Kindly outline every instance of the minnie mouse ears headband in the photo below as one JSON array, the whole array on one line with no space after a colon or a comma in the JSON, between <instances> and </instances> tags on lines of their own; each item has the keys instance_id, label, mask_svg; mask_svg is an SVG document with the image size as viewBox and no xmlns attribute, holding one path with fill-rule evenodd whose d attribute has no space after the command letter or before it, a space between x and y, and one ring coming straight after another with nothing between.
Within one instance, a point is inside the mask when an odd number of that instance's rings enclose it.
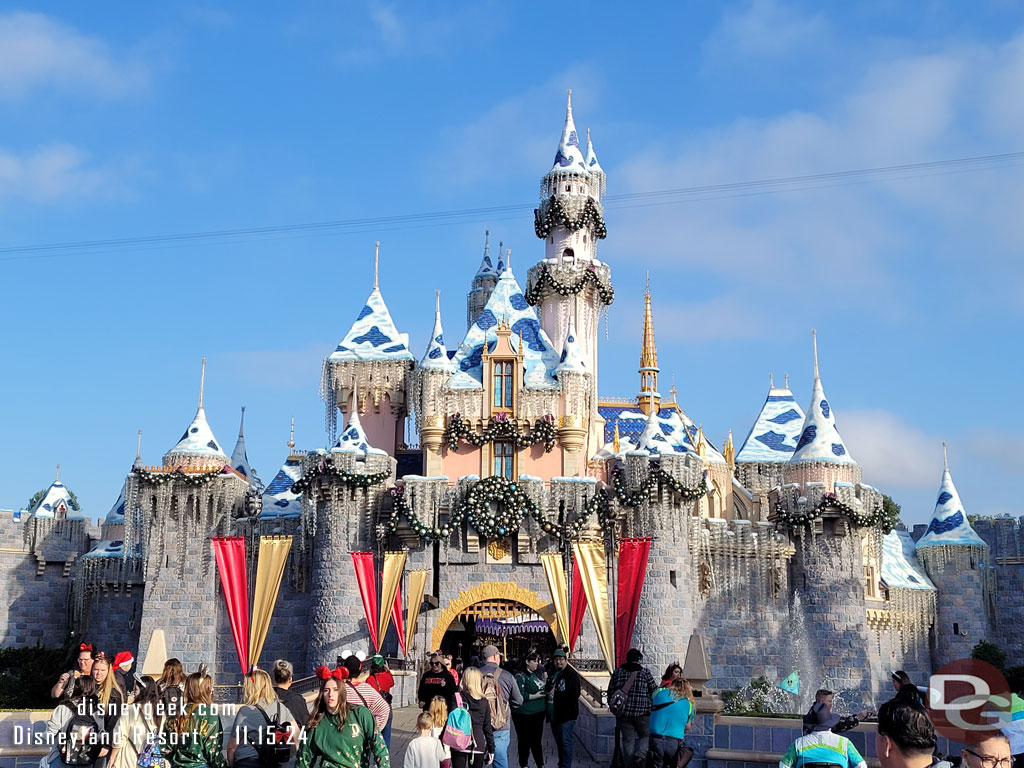
<instances>
[{"instance_id":1,"label":"minnie mouse ears headband","mask_svg":"<svg viewBox=\"0 0 1024 768\"><path fill-rule=\"evenodd\" d=\"M330 679L344 680L349 677L349 671L344 667L338 667L333 670L330 669L326 666L321 666L316 669L315 676L322 681L326 681Z\"/></svg>"},{"instance_id":2,"label":"minnie mouse ears headband","mask_svg":"<svg viewBox=\"0 0 1024 768\"><path fill-rule=\"evenodd\" d=\"M92 645L87 643L82 642L79 647L79 652L86 651L91 653L94 650Z\"/></svg>"}]
</instances>

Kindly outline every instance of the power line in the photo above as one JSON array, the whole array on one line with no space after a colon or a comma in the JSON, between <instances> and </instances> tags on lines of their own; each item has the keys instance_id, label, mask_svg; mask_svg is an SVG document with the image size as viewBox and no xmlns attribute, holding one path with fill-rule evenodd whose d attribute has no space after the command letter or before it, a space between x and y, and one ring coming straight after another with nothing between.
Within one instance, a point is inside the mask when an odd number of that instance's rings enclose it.
<instances>
[{"instance_id":1,"label":"power line","mask_svg":"<svg viewBox=\"0 0 1024 768\"><path fill-rule=\"evenodd\" d=\"M508 220L533 209L534 204L507 205L306 223L131 237L0 247L0 261L7 261L56 256L75 251L146 250L189 246L203 242L244 238L241 243L277 237L327 235L449 225L460 220L500 217ZM1016 166L1024 162L1024 152L1006 153L832 172L640 192L606 196L603 201L609 209L627 209L801 191L891 180L899 180Z\"/></svg>"}]
</instances>

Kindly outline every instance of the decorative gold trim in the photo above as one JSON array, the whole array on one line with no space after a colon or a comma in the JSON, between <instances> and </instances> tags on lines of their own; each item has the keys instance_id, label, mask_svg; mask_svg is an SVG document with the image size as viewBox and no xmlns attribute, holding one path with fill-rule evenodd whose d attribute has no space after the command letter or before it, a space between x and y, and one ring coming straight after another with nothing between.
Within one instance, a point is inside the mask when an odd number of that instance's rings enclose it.
<instances>
[{"instance_id":1,"label":"decorative gold trim","mask_svg":"<svg viewBox=\"0 0 1024 768\"><path fill-rule=\"evenodd\" d=\"M554 634L556 618L553 604L540 598L536 592L521 587L513 582L485 582L466 590L461 590L458 594L439 615L432 633L431 648L440 648L444 635L453 622L469 607L480 602L497 599L517 602L538 614L548 623Z\"/></svg>"}]
</instances>

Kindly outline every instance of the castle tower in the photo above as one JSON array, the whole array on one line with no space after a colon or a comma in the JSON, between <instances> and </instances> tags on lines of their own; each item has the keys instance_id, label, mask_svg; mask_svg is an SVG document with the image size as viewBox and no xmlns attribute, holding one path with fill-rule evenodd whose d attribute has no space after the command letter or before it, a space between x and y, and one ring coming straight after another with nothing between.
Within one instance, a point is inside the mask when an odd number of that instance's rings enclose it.
<instances>
[{"instance_id":1,"label":"castle tower","mask_svg":"<svg viewBox=\"0 0 1024 768\"><path fill-rule=\"evenodd\" d=\"M597 343L600 315L614 298L610 268L597 259L597 242L607 236L601 200L605 187L605 175L588 137L587 156L583 154L573 116L570 91L562 134L553 165L541 182L540 205L535 211L535 232L545 243L545 258L528 272L526 300L539 308L539 319L548 336L560 347L567 335L570 318L575 318L577 337L586 367L596 377L598 373Z\"/></svg>"},{"instance_id":2,"label":"castle tower","mask_svg":"<svg viewBox=\"0 0 1024 768\"><path fill-rule=\"evenodd\" d=\"M444 339L440 305L440 291L436 291L436 296L434 324L429 343L415 375L417 383L415 408L420 436L420 444L424 447L425 476L436 476L441 474L441 448L445 424L445 412L442 386L455 373L456 369L449 355ZM487 292L488 299L493 286Z\"/></svg>"},{"instance_id":3,"label":"castle tower","mask_svg":"<svg viewBox=\"0 0 1024 768\"><path fill-rule=\"evenodd\" d=\"M594 392L592 375L584 363L582 351L576 337L575 322L571 317L569 328L563 344L559 363L554 370L561 388L561 399L562 413L559 423L559 437L566 450L563 466L563 476L572 477L585 475L587 454L583 452L587 437L587 419L593 408Z\"/></svg>"},{"instance_id":4,"label":"castle tower","mask_svg":"<svg viewBox=\"0 0 1024 768\"><path fill-rule=\"evenodd\" d=\"M338 410L344 414L353 400L361 405L364 428L374 444L393 455L397 444L402 441L406 406L406 375L415 365L413 356L409 349L407 335L398 332L379 288L378 271L379 241L375 261L373 289L350 329L334 351L323 362L320 392L326 404L328 431L332 440L335 436Z\"/></svg>"},{"instance_id":5,"label":"castle tower","mask_svg":"<svg viewBox=\"0 0 1024 768\"><path fill-rule=\"evenodd\" d=\"M654 336L653 322L651 304L651 296L648 279L644 297L645 307L642 347L640 361L640 391L637 398L639 406L643 413L648 415L659 412L661 399L658 390L658 372L657 353Z\"/></svg>"},{"instance_id":6,"label":"castle tower","mask_svg":"<svg viewBox=\"0 0 1024 768\"><path fill-rule=\"evenodd\" d=\"M989 637L989 600L993 572L989 564L989 546L972 528L950 473L944 445L944 468L936 504L929 526L916 545L917 556L938 590L934 631L934 663L936 667L959 658L968 658L974 645Z\"/></svg>"},{"instance_id":7,"label":"castle tower","mask_svg":"<svg viewBox=\"0 0 1024 768\"><path fill-rule=\"evenodd\" d=\"M223 609L219 608L215 588L217 577L210 537L230 534L233 519L241 514L249 481L233 469L208 424L203 404L205 365L204 358L197 412L180 441L164 455L162 467L134 466L125 484L124 545L127 556L141 560L145 582L143 607L139 629L139 658L144 658L153 630L164 629L168 646L188 669L207 662L214 672L230 672L233 652ZM175 620L185 614L190 620Z\"/></svg>"},{"instance_id":8,"label":"castle tower","mask_svg":"<svg viewBox=\"0 0 1024 768\"><path fill-rule=\"evenodd\" d=\"M473 280L471 290L467 295L467 329L475 322L486 305L488 299L495 286L504 268L500 246L498 253L497 268L492 260L489 247L489 231L485 231L485 246L481 263Z\"/></svg>"},{"instance_id":9,"label":"castle tower","mask_svg":"<svg viewBox=\"0 0 1024 768\"><path fill-rule=\"evenodd\" d=\"M788 385L788 375L784 387L774 386L774 379L770 376L769 392L756 419L735 458L737 478L745 488L755 495L765 495L770 489L783 483L785 468L795 451L802 429L805 416Z\"/></svg>"},{"instance_id":10,"label":"castle tower","mask_svg":"<svg viewBox=\"0 0 1024 768\"><path fill-rule=\"evenodd\" d=\"M244 423L245 407L242 405L239 431L237 441L230 459L230 464L239 474L243 475L246 479L251 481L253 477L253 472L249 464L246 453L244 434Z\"/></svg>"},{"instance_id":11,"label":"castle tower","mask_svg":"<svg viewBox=\"0 0 1024 768\"><path fill-rule=\"evenodd\" d=\"M846 448L836 426L835 414L824 392L819 371L816 332L812 332L814 353L814 380L811 398L795 449L784 471L785 482L803 485L810 482L824 483L827 491L833 489L837 483L855 484L861 481L861 470Z\"/></svg>"}]
</instances>

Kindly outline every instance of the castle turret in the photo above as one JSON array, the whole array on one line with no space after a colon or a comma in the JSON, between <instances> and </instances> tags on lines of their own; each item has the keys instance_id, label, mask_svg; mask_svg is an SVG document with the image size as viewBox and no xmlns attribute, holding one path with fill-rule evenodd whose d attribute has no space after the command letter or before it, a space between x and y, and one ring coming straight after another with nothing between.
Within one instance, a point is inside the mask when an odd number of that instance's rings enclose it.
<instances>
[{"instance_id":1,"label":"castle turret","mask_svg":"<svg viewBox=\"0 0 1024 768\"><path fill-rule=\"evenodd\" d=\"M658 372L657 351L654 338L653 321L651 306L651 295L648 282L644 298L645 306L642 347L640 359L640 391L637 398L640 409L646 414L657 413L660 408L661 399L658 389Z\"/></svg>"},{"instance_id":2,"label":"castle turret","mask_svg":"<svg viewBox=\"0 0 1024 768\"><path fill-rule=\"evenodd\" d=\"M989 638L990 619L989 604L994 576L989 560L989 547L971 526L951 476L944 443L944 468L935 508L926 532L916 543L916 554L938 591L934 632L935 648L934 662L937 667L958 658L968 658L974 645Z\"/></svg>"},{"instance_id":3,"label":"castle turret","mask_svg":"<svg viewBox=\"0 0 1024 768\"><path fill-rule=\"evenodd\" d=\"M245 407L241 406L241 413L239 431L237 441L230 460L230 464L232 468L247 479L251 481L253 477L253 472L249 464L246 453L244 434L244 423Z\"/></svg>"},{"instance_id":4,"label":"castle turret","mask_svg":"<svg viewBox=\"0 0 1024 768\"><path fill-rule=\"evenodd\" d=\"M849 453L838 431L834 412L824 392L819 371L816 332L812 332L814 353L814 380L811 398L795 449L784 471L785 482L803 485L810 483L824 484L827 491L833 489L837 483L851 484L861 482L860 468Z\"/></svg>"},{"instance_id":5,"label":"castle turret","mask_svg":"<svg viewBox=\"0 0 1024 768\"><path fill-rule=\"evenodd\" d=\"M435 295L435 316L430 341L415 373L416 388L415 407L421 445L424 450L426 476L441 474L441 451L446 416L442 388L445 382L455 373L456 369L449 355L444 339L440 303L440 290Z\"/></svg>"},{"instance_id":6,"label":"castle turret","mask_svg":"<svg viewBox=\"0 0 1024 768\"><path fill-rule=\"evenodd\" d=\"M577 339L574 320L570 317L570 324L555 373L561 388L562 415L559 420L559 437L566 450L563 472L564 476L570 477L585 474L585 462L580 459L586 457L586 453L581 453L586 445L588 418L593 409L594 392L592 374L587 368Z\"/></svg>"},{"instance_id":7,"label":"castle turret","mask_svg":"<svg viewBox=\"0 0 1024 768\"><path fill-rule=\"evenodd\" d=\"M788 374L785 385L777 388L771 376L768 395L756 419L735 458L737 478L745 488L753 494L766 494L768 490L783 483L785 467L795 452L802 429L805 416L788 385Z\"/></svg>"},{"instance_id":8,"label":"castle turret","mask_svg":"<svg viewBox=\"0 0 1024 768\"><path fill-rule=\"evenodd\" d=\"M597 376L597 343L599 314L614 300L610 268L597 259L597 241L607 236L601 200L605 185L605 175L589 140L586 158L581 148L573 116L570 91L563 130L553 165L541 182L541 204L535 211L535 232L545 243L545 258L529 271L526 298L529 304L538 305L541 323L547 334L560 347L567 334L570 317L575 318L578 340L586 367Z\"/></svg>"},{"instance_id":9,"label":"castle turret","mask_svg":"<svg viewBox=\"0 0 1024 768\"><path fill-rule=\"evenodd\" d=\"M334 352L324 360L320 390L326 405L328 430L332 441L335 436L338 410L344 414L353 400L361 405L363 425L374 444L392 455L401 439L406 413L406 375L415 365L406 334L399 333L392 318L379 288L377 261L379 250L378 241L375 262L373 289L353 324Z\"/></svg>"},{"instance_id":10,"label":"castle turret","mask_svg":"<svg viewBox=\"0 0 1024 768\"><path fill-rule=\"evenodd\" d=\"M180 467L184 469L217 469L229 464L229 458L222 450L207 421L204 406L204 392L206 359L203 357L197 412L177 444L164 455L162 464L166 467Z\"/></svg>"},{"instance_id":11,"label":"castle turret","mask_svg":"<svg viewBox=\"0 0 1024 768\"><path fill-rule=\"evenodd\" d=\"M484 251L481 263L473 279L471 290L467 295L467 328L473 324L486 305L488 299L495 286L503 268L501 247L499 247L497 258L498 267L492 260L489 245L489 231L485 231L485 242Z\"/></svg>"}]
</instances>

